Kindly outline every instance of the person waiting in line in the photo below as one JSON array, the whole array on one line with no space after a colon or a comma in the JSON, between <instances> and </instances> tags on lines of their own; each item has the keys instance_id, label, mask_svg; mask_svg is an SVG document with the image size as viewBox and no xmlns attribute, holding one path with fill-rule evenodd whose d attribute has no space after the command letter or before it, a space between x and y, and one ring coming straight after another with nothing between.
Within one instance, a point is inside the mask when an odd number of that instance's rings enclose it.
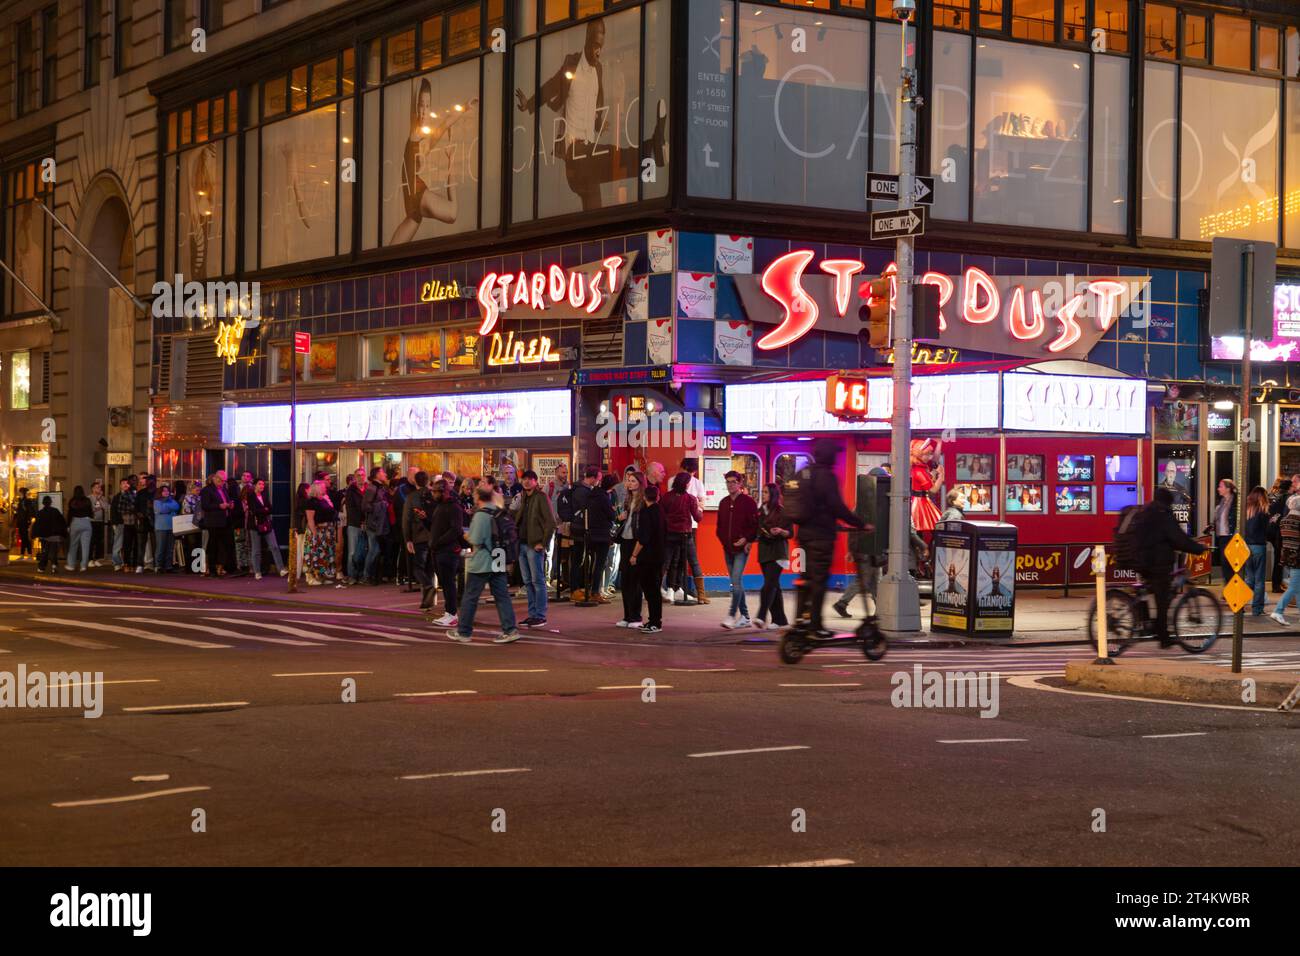
<instances>
[{"instance_id":1,"label":"person waiting in line","mask_svg":"<svg viewBox=\"0 0 1300 956\"><path fill-rule=\"evenodd\" d=\"M173 557L174 553L172 524L174 516L180 511L181 504L173 498L171 488L164 483L157 486L157 493L152 502L154 545L154 573L171 573L173 569Z\"/></svg>"},{"instance_id":2,"label":"person waiting in line","mask_svg":"<svg viewBox=\"0 0 1300 956\"><path fill-rule=\"evenodd\" d=\"M539 485L536 472L530 469L523 472L522 493L517 522L520 540L520 570L527 592L529 616L521 624L526 627L539 627L547 624L547 588L546 561L555 529L555 520L550 504Z\"/></svg>"},{"instance_id":3,"label":"person waiting in line","mask_svg":"<svg viewBox=\"0 0 1300 956\"><path fill-rule=\"evenodd\" d=\"M1223 582L1225 585L1233 574L1224 552L1226 545L1237 532L1237 509L1236 505L1237 489L1235 482L1228 478L1223 478L1217 485L1218 499L1211 524L1204 529L1203 534L1212 534L1214 538L1214 547L1217 553Z\"/></svg>"},{"instance_id":4,"label":"person waiting in line","mask_svg":"<svg viewBox=\"0 0 1300 956\"><path fill-rule=\"evenodd\" d=\"M427 609L432 603L435 591L430 560L431 525L435 502L428 486L429 476L425 471L419 470L414 474L413 489L404 494L401 524L401 533L405 555L405 564L413 580L419 585L421 592L420 609Z\"/></svg>"},{"instance_id":5,"label":"person waiting in line","mask_svg":"<svg viewBox=\"0 0 1300 956\"><path fill-rule=\"evenodd\" d=\"M255 580L262 580L262 550L265 545L274 562L278 574L283 578L288 573L282 557L272 522L272 514L266 480L258 477L245 501L245 511L248 517L250 556Z\"/></svg>"},{"instance_id":6,"label":"person waiting in line","mask_svg":"<svg viewBox=\"0 0 1300 956\"><path fill-rule=\"evenodd\" d=\"M758 511L756 503L745 491L745 477L735 470L726 473L725 481L728 494L719 504L717 519L716 534L723 548L730 582L730 606L728 616L721 624L725 629L751 626L744 592L743 573L758 527Z\"/></svg>"},{"instance_id":7,"label":"person waiting in line","mask_svg":"<svg viewBox=\"0 0 1300 956\"><path fill-rule=\"evenodd\" d=\"M613 530L615 522L615 512L612 499L612 491L618 480L613 474L606 474L600 480L600 484L589 497L587 511L587 530L590 552L587 563L590 569L590 575L587 581L587 600L602 604L610 604L610 599L602 587L608 575L608 561L613 538Z\"/></svg>"},{"instance_id":8,"label":"person waiting in line","mask_svg":"<svg viewBox=\"0 0 1300 956\"><path fill-rule=\"evenodd\" d=\"M37 506L35 500L29 496L29 489L23 487L18 489L18 500L14 507L14 523L16 527L20 544L20 551L19 560L33 561L33 539L32 526L37 513Z\"/></svg>"},{"instance_id":9,"label":"person waiting in line","mask_svg":"<svg viewBox=\"0 0 1300 956\"><path fill-rule=\"evenodd\" d=\"M1289 496L1290 477L1284 475L1277 478L1268 493L1268 507L1269 522L1267 538L1273 552L1273 560L1271 576L1271 587L1274 594L1280 593L1282 589L1282 580L1284 567L1281 560L1280 522L1287 515L1287 500Z\"/></svg>"},{"instance_id":10,"label":"person waiting in line","mask_svg":"<svg viewBox=\"0 0 1300 956\"><path fill-rule=\"evenodd\" d=\"M478 488L475 495L478 507L471 521L467 537L472 550L467 563L467 586L457 625L447 631L448 638L459 643L470 643L477 609L483 590L488 587L493 595L502 632L493 642L501 644L517 641L520 637L508 591L507 576L505 570L494 570L498 565L493 554L495 537L494 530L495 518L504 508L504 498L497 492L489 488Z\"/></svg>"},{"instance_id":11,"label":"person waiting in line","mask_svg":"<svg viewBox=\"0 0 1300 956\"><path fill-rule=\"evenodd\" d=\"M295 501L294 529L296 533L296 552L295 556L296 578L300 581L305 579L305 555L307 540L309 532L307 514L310 498L310 482L300 482L295 492ZM339 587L344 584L340 580Z\"/></svg>"},{"instance_id":12,"label":"person waiting in line","mask_svg":"<svg viewBox=\"0 0 1300 956\"><path fill-rule=\"evenodd\" d=\"M949 491L946 497L946 507L939 520L944 521L959 521L965 519L965 512L969 505L966 495L960 489Z\"/></svg>"},{"instance_id":13,"label":"person waiting in line","mask_svg":"<svg viewBox=\"0 0 1300 956\"><path fill-rule=\"evenodd\" d=\"M65 569L69 571L84 571L88 567L90 546L92 505L82 486L77 485L65 508L69 532L69 545Z\"/></svg>"},{"instance_id":14,"label":"person waiting in line","mask_svg":"<svg viewBox=\"0 0 1300 956\"><path fill-rule=\"evenodd\" d=\"M365 530L365 513L364 498L369 489L368 477L364 468L357 468L354 480L349 486L346 493L347 549L349 562L346 583L351 586L359 583L365 574L368 540Z\"/></svg>"},{"instance_id":15,"label":"person waiting in line","mask_svg":"<svg viewBox=\"0 0 1300 956\"><path fill-rule=\"evenodd\" d=\"M1300 608L1300 493L1292 493L1286 501L1287 513L1280 522L1281 562L1288 572L1287 586L1270 615L1273 620L1283 626L1289 625L1283 613L1291 601L1295 600Z\"/></svg>"},{"instance_id":16,"label":"person waiting in line","mask_svg":"<svg viewBox=\"0 0 1300 956\"><path fill-rule=\"evenodd\" d=\"M704 604L711 603L705 592L704 576L698 557L697 541L699 520L692 517L692 529L686 543L687 572L685 578L685 590L697 603ZM683 458L680 464L680 471L689 475L688 493L693 495L702 508L705 498L705 491L702 481L698 478L699 458Z\"/></svg>"},{"instance_id":17,"label":"person waiting in line","mask_svg":"<svg viewBox=\"0 0 1300 956\"><path fill-rule=\"evenodd\" d=\"M659 501L660 490L658 485L648 485L643 489L640 505L632 513L630 520L634 527L631 553L628 558L627 574L624 578L624 593L631 587L630 578L635 577L639 585L638 589L644 596L648 614L641 633L659 633L662 629L662 595L660 591L666 548L666 525ZM637 597L636 620L640 620L640 597Z\"/></svg>"},{"instance_id":18,"label":"person waiting in line","mask_svg":"<svg viewBox=\"0 0 1300 956\"><path fill-rule=\"evenodd\" d=\"M684 471L674 477L671 490L661 498L661 508L664 514L667 532L667 569L665 599L679 605L686 603L686 579L688 567L688 544L695 523L704 517L698 500L689 491L691 476Z\"/></svg>"},{"instance_id":19,"label":"person waiting in line","mask_svg":"<svg viewBox=\"0 0 1300 956\"><path fill-rule=\"evenodd\" d=\"M368 486L362 498L362 511L366 540L366 555L362 579L366 585L377 586L384 571L385 550L390 530L389 516L390 510L390 498L387 483L387 474L383 468L377 467L371 470Z\"/></svg>"},{"instance_id":20,"label":"person waiting in line","mask_svg":"<svg viewBox=\"0 0 1300 956\"><path fill-rule=\"evenodd\" d=\"M1250 551L1250 558L1242 570L1243 577L1253 592L1252 603L1252 616L1263 616L1266 593L1267 539L1269 519L1267 493L1262 487L1257 486L1250 491L1246 500L1246 520L1243 537Z\"/></svg>"},{"instance_id":21,"label":"person waiting in line","mask_svg":"<svg viewBox=\"0 0 1300 956\"><path fill-rule=\"evenodd\" d=\"M329 497L324 482L316 481L309 488L306 510L308 539L305 551L306 577L309 586L322 586L333 569L337 514Z\"/></svg>"},{"instance_id":22,"label":"person waiting in line","mask_svg":"<svg viewBox=\"0 0 1300 956\"><path fill-rule=\"evenodd\" d=\"M789 565L789 540L793 533L793 524L783 511L780 483L773 482L764 485L759 513L758 533L758 559L764 580L754 624L759 629L784 627L788 625L781 585L781 574Z\"/></svg>"},{"instance_id":23,"label":"person waiting in line","mask_svg":"<svg viewBox=\"0 0 1300 956\"><path fill-rule=\"evenodd\" d=\"M571 543L568 519L562 518L560 503L562 499L569 503L570 519L571 517L571 489L568 478L568 466L563 462L559 462L555 467L552 479L548 482L545 490L557 527L557 531L553 539L553 548L550 567L550 578L555 586L555 601L564 600L563 593L568 583L568 554Z\"/></svg>"},{"instance_id":24,"label":"person waiting in line","mask_svg":"<svg viewBox=\"0 0 1300 956\"><path fill-rule=\"evenodd\" d=\"M464 541L465 517L462 506L456 495L452 493L445 481L437 481L433 487L434 508L431 515L430 542L437 582L443 593L444 614L431 623L438 626L451 628L457 625L458 594L462 593L461 586L465 566L461 556Z\"/></svg>"},{"instance_id":25,"label":"person waiting in line","mask_svg":"<svg viewBox=\"0 0 1300 956\"><path fill-rule=\"evenodd\" d=\"M153 571L155 562L154 554L153 517L152 503L156 493L156 477L150 474L141 473L138 479L135 496L137 560L135 570L136 574L143 573L146 568Z\"/></svg>"},{"instance_id":26,"label":"person waiting in line","mask_svg":"<svg viewBox=\"0 0 1300 956\"><path fill-rule=\"evenodd\" d=\"M616 512L615 521L620 558L619 577L623 607L623 616L616 626L638 628L642 626L641 613L641 575L630 562L635 545L636 520L639 510L644 506L645 478L641 473L634 470L625 472L622 484L624 489L623 502Z\"/></svg>"},{"instance_id":27,"label":"person waiting in line","mask_svg":"<svg viewBox=\"0 0 1300 956\"><path fill-rule=\"evenodd\" d=\"M226 471L217 471L201 494L204 530L208 533L207 557L207 576L227 577L227 566L233 567L234 553L234 539L230 524L234 503L225 486Z\"/></svg>"},{"instance_id":28,"label":"person waiting in line","mask_svg":"<svg viewBox=\"0 0 1300 956\"><path fill-rule=\"evenodd\" d=\"M92 507L92 534L89 567L98 567L105 563L105 534L109 509L109 501L104 492L104 483L102 479L94 479L89 495Z\"/></svg>"},{"instance_id":29,"label":"person waiting in line","mask_svg":"<svg viewBox=\"0 0 1300 956\"><path fill-rule=\"evenodd\" d=\"M68 537L68 526L64 515L52 506L52 496L46 495L41 498L41 506L32 523L31 533L40 543L41 549L37 572L56 573L62 542Z\"/></svg>"},{"instance_id":30,"label":"person waiting in line","mask_svg":"<svg viewBox=\"0 0 1300 956\"><path fill-rule=\"evenodd\" d=\"M110 508L111 519L115 526L115 533L113 547L113 558L115 570L129 573L133 570L136 560L135 475L128 475L120 481L120 491L113 497Z\"/></svg>"}]
</instances>

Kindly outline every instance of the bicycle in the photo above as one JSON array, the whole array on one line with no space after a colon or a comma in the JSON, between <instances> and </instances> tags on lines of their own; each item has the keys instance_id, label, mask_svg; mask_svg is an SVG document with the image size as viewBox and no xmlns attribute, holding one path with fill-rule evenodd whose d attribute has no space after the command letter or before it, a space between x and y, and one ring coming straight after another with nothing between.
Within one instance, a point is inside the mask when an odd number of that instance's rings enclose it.
<instances>
[{"instance_id":1,"label":"bicycle","mask_svg":"<svg viewBox=\"0 0 1300 956\"><path fill-rule=\"evenodd\" d=\"M1223 617L1222 607L1212 592L1202 587L1189 585L1186 567L1179 567L1174 573L1171 583L1172 598L1168 614L1173 639L1188 653L1199 654L1209 649L1219 637ZM1110 585L1105 590L1108 657L1118 657L1140 640L1155 640L1154 619L1149 610L1150 589L1144 583L1137 585ZM1096 646L1096 621L1097 603L1095 597L1089 605L1088 631L1091 642Z\"/></svg>"}]
</instances>

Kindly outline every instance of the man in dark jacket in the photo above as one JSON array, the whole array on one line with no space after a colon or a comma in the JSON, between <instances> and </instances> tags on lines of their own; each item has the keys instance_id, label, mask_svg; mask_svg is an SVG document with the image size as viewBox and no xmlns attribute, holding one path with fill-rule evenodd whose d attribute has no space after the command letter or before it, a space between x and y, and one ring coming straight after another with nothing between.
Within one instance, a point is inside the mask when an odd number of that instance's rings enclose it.
<instances>
[{"instance_id":1,"label":"man in dark jacket","mask_svg":"<svg viewBox=\"0 0 1300 956\"><path fill-rule=\"evenodd\" d=\"M1153 499L1146 507L1140 517L1137 527L1142 545L1140 574L1156 601L1155 631L1162 647L1169 647L1173 642L1169 639L1167 618L1171 595L1171 579L1176 553L1202 554L1208 549L1185 533L1173 514L1173 493L1166 487L1157 487L1153 493Z\"/></svg>"},{"instance_id":2,"label":"man in dark jacket","mask_svg":"<svg viewBox=\"0 0 1300 956\"><path fill-rule=\"evenodd\" d=\"M529 615L521 624L527 628L545 625L547 618L547 593L546 560L556 525L549 501L539 486L536 472L530 469L523 473L522 498L517 521L520 540L520 572L527 591Z\"/></svg>"},{"instance_id":3,"label":"man in dark jacket","mask_svg":"<svg viewBox=\"0 0 1300 956\"><path fill-rule=\"evenodd\" d=\"M757 504L746 492L744 474L730 470L724 477L728 494L719 504L716 533L723 548L730 580L731 600L728 618L722 622L722 626L728 628L746 627L751 625L744 593L743 574L749 552L758 534L759 518Z\"/></svg>"},{"instance_id":4,"label":"man in dark jacket","mask_svg":"<svg viewBox=\"0 0 1300 956\"><path fill-rule=\"evenodd\" d=\"M586 583L586 601L606 605L611 601L603 594L601 585L612 542L611 535L615 518L610 492L616 481L615 475L606 475L600 481L599 486L590 488L587 496L586 511L587 544L589 551L586 563L589 573Z\"/></svg>"},{"instance_id":5,"label":"man in dark jacket","mask_svg":"<svg viewBox=\"0 0 1300 956\"><path fill-rule=\"evenodd\" d=\"M43 572L48 569L51 574L56 571L61 543L68 537L68 527L64 515L52 506L52 496L46 495L41 498L42 508L37 512L32 528L33 537L41 541L41 553L37 572Z\"/></svg>"},{"instance_id":6,"label":"man in dark jacket","mask_svg":"<svg viewBox=\"0 0 1300 956\"><path fill-rule=\"evenodd\" d=\"M429 571L429 547L431 539L431 523L434 504L433 495L428 489L429 475L423 471L416 471L412 490L404 491L401 524L401 534L404 544L405 562L411 576L421 587L421 609L430 607L435 589Z\"/></svg>"},{"instance_id":7,"label":"man in dark jacket","mask_svg":"<svg viewBox=\"0 0 1300 956\"><path fill-rule=\"evenodd\" d=\"M136 573L143 573L146 566L153 568L155 563L153 559L153 501L156 491L156 480L154 476L142 473L139 477L134 500L137 556Z\"/></svg>"},{"instance_id":8,"label":"man in dark jacket","mask_svg":"<svg viewBox=\"0 0 1300 956\"><path fill-rule=\"evenodd\" d=\"M369 487L365 468L358 468L355 474L355 480L349 484L345 494L348 562L347 571L347 584L356 584L362 579L367 555L367 537L365 531L365 515L364 498Z\"/></svg>"},{"instance_id":9,"label":"man in dark jacket","mask_svg":"<svg viewBox=\"0 0 1300 956\"><path fill-rule=\"evenodd\" d=\"M463 508L445 481L439 480L433 484L433 508L430 519L430 536L429 547L432 552L438 587L442 589L444 597L444 615L432 623L442 627L453 627L457 626L459 558L465 523Z\"/></svg>"},{"instance_id":10,"label":"man in dark jacket","mask_svg":"<svg viewBox=\"0 0 1300 956\"><path fill-rule=\"evenodd\" d=\"M822 625L822 611L839 521L862 530L867 526L846 504L840 492L840 482L834 468L839 445L833 440L822 439L814 444L813 453L814 460L807 488L800 489L804 515L797 529L798 543L805 551L806 569L799 588L797 616L801 618L806 615L813 633L818 636L831 636Z\"/></svg>"},{"instance_id":11,"label":"man in dark jacket","mask_svg":"<svg viewBox=\"0 0 1300 956\"><path fill-rule=\"evenodd\" d=\"M589 464L585 469L582 480L571 489L567 505L562 500L557 505L560 521L570 521L572 537L572 545L569 552L570 562L569 577L571 596L574 601L583 601L586 593L585 584L586 578L583 573L586 554L586 511L591 495L596 492L600 477L600 467Z\"/></svg>"},{"instance_id":12,"label":"man in dark jacket","mask_svg":"<svg viewBox=\"0 0 1300 956\"><path fill-rule=\"evenodd\" d=\"M208 533L206 559L208 576L226 577L228 566L233 566L234 556L234 540L230 517L235 505L234 500L226 485L227 473L222 470L215 473L200 495L200 504L203 514L203 530Z\"/></svg>"}]
</instances>

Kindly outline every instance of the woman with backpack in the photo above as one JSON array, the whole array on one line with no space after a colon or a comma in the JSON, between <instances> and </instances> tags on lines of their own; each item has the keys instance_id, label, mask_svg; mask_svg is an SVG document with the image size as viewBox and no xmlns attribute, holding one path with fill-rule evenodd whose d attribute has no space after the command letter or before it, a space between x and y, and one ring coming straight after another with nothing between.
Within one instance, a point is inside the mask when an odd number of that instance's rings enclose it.
<instances>
[{"instance_id":1,"label":"woman with backpack","mask_svg":"<svg viewBox=\"0 0 1300 956\"><path fill-rule=\"evenodd\" d=\"M1279 527L1281 546L1279 558L1288 573L1287 587L1275 606L1270 616L1274 621L1283 626L1287 626L1284 612L1288 604L1294 599L1300 607L1300 494L1293 494L1287 500L1286 505L1289 512L1280 520Z\"/></svg>"}]
</instances>

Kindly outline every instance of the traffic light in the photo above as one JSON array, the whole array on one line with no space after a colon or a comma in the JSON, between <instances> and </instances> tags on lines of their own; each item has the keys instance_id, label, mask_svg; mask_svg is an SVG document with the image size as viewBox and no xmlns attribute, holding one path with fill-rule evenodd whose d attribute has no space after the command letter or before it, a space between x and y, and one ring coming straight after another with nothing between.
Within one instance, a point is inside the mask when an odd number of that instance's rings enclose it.
<instances>
[{"instance_id":1,"label":"traffic light","mask_svg":"<svg viewBox=\"0 0 1300 956\"><path fill-rule=\"evenodd\" d=\"M890 347L891 335L892 289L892 279L888 277L881 277L867 282L866 304L859 309L859 320L868 325L867 333L871 347L877 349L886 349Z\"/></svg>"}]
</instances>

